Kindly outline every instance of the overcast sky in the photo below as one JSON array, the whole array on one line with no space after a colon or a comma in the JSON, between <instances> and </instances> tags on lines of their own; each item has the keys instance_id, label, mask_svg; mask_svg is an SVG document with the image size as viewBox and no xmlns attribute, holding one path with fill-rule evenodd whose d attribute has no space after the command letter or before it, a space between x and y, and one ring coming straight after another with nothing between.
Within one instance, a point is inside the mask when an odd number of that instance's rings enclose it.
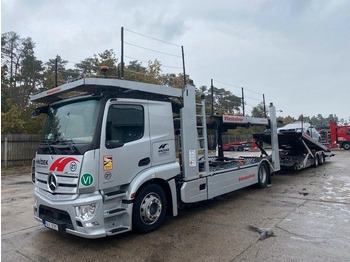
<instances>
[{"instance_id":1,"label":"overcast sky","mask_svg":"<svg viewBox=\"0 0 350 262\"><path fill-rule=\"evenodd\" d=\"M350 122L350 32L350 1L344 0L224 0L212 1L204 0L196 1L154 0L150 1L64 0L57 1L35 0L1 0L1 33L13 31L23 37L31 37L36 44L35 51L37 58L45 62L59 55L70 62L68 66L73 68L74 64L84 59L107 49L113 49L120 58L120 34L122 26L130 30L175 44L169 45L125 31L125 49L126 61L138 59L147 67L147 61L157 58L164 65L163 72L181 73L181 44L185 48L186 73L190 75L197 87L204 85L210 86L210 79L214 79L215 87L225 88L240 96L241 92L238 87L244 87L248 105L256 105L265 93L266 103L272 102L276 105L279 115L297 117L302 114L309 116L321 114L326 117L331 113ZM141 46L168 54L172 56L141 49L132 45Z\"/></svg>"}]
</instances>

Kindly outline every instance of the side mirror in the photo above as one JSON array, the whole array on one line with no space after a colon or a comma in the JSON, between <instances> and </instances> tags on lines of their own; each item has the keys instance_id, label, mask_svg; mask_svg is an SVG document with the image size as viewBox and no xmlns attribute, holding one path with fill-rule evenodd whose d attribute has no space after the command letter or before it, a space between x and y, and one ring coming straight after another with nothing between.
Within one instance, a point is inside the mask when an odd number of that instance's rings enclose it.
<instances>
[{"instance_id":1,"label":"side mirror","mask_svg":"<svg viewBox=\"0 0 350 262\"><path fill-rule=\"evenodd\" d=\"M35 118L39 116L41 114L47 114L48 110L48 106L42 106L44 107L39 107L35 109L34 110L31 115L31 118Z\"/></svg>"},{"instance_id":2,"label":"side mirror","mask_svg":"<svg viewBox=\"0 0 350 262\"><path fill-rule=\"evenodd\" d=\"M114 141L108 140L107 140L105 144L106 148L110 149L115 148L121 147L124 146L124 143Z\"/></svg>"}]
</instances>

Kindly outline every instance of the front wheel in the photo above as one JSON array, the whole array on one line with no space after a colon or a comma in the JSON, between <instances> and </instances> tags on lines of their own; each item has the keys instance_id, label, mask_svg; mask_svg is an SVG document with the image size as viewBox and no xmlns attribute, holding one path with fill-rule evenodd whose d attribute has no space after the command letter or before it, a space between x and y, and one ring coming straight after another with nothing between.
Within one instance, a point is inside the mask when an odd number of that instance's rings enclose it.
<instances>
[{"instance_id":1,"label":"front wheel","mask_svg":"<svg viewBox=\"0 0 350 262\"><path fill-rule=\"evenodd\" d=\"M258 170L258 186L261 188L266 188L268 186L269 176L270 176L269 172L268 167L265 163L261 163Z\"/></svg>"},{"instance_id":2,"label":"front wheel","mask_svg":"<svg viewBox=\"0 0 350 262\"><path fill-rule=\"evenodd\" d=\"M138 232L143 233L147 233L155 230L161 226L165 219L167 206L165 194L163 190L160 186L155 184L145 186L141 191L137 193L133 208L133 222Z\"/></svg>"},{"instance_id":3,"label":"front wheel","mask_svg":"<svg viewBox=\"0 0 350 262\"><path fill-rule=\"evenodd\" d=\"M350 150L350 143L344 143L343 146L344 150Z\"/></svg>"}]
</instances>

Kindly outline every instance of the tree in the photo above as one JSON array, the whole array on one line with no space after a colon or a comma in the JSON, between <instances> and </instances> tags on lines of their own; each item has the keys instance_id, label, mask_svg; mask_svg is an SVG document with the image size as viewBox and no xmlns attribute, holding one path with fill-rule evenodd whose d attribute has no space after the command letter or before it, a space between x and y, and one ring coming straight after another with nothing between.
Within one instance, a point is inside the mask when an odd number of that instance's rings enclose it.
<instances>
[{"instance_id":1,"label":"tree","mask_svg":"<svg viewBox=\"0 0 350 262\"><path fill-rule=\"evenodd\" d=\"M153 61L148 61L148 66L146 70L146 74L148 79L147 83L159 84L163 84L163 81L161 71L162 73L161 66L162 66L161 62L156 59Z\"/></svg>"},{"instance_id":2,"label":"tree","mask_svg":"<svg viewBox=\"0 0 350 262\"><path fill-rule=\"evenodd\" d=\"M240 110L241 102L241 98L234 95L233 95L231 91L228 91L223 88L218 88L214 87L213 89L214 109L218 114L230 113L230 114L241 111ZM211 112L212 99L211 90L212 89L208 89L206 86L202 86L196 91L199 92L205 95L205 98L207 107L207 111Z\"/></svg>"},{"instance_id":3,"label":"tree","mask_svg":"<svg viewBox=\"0 0 350 262\"><path fill-rule=\"evenodd\" d=\"M304 116L303 114L298 117L297 121L310 122L311 122L311 118L308 116Z\"/></svg>"},{"instance_id":4,"label":"tree","mask_svg":"<svg viewBox=\"0 0 350 262\"><path fill-rule=\"evenodd\" d=\"M170 74L166 74L162 76L162 84L176 88L183 88L184 86L184 75L181 73L178 74L178 75L171 73ZM194 80L190 79L189 75L186 75L186 83L188 84Z\"/></svg>"},{"instance_id":5,"label":"tree","mask_svg":"<svg viewBox=\"0 0 350 262\"><path fill-rule=\"evenodd\" d=\"M161 62L156 59L153 61L148 61L148 66L146 67L142 66L141 62L137 60L131 61L129 63L126 67L124 71L124 79L133 81L137 81L147 83L162 85L167 85L175 87L179 87L178 86L170 85L175 83L170 81L169 80L168 75L164 75L160 73L162 72L161 67L162 66ZM173 78L176 78L175 74ZM183 83L182 86L180 87L183 87Z\"/></svg>"},{"instance_id":6,"label":"tree","mask_svg":"<svg viewBox=\"0 0 350 262\"><path fill-rule=\"evenodd\" d=\"M7 66L5 65L1 67L1 111L2 113L6 113L10 108L9 103L9 92L8 94L9 85L7 75Z\"/></svg>"},{"instance_id":7,"label":"tree","mask_svg":"<svg viewBox=\"0 0 350 262\"><path fill-rule=\"evenodd\" d=\"M57 85L61 85L72 79L79 77L80 73L78 69L68 69L67 67L68 61L61 58L62 57L58 55L53 59L49 59L49 61L45 63L45 70L43 76L43 85L41 90L39 91L42 91L55 87L56 83L55 75L56 71L56 60L57 62Z\"/></svg>"},{"instance_id":8,"label":"tree","mask_svg":"<svg viewBox=\"0 0 350 262\"><path fill-rule=\"evenodd\" d=\"M22 52L20 66L20 73L18 76L18 84L15 90L15 97L10 98L14 100L11 102L21 108L25 108L29 103L29 98L30 94L37 92L39 88L42 84L42 79L43 67L42 62L35 57L34 52L35 44L30 37L24 39L21 52Z\"/></svg>"},{"instance_id":9,"label":"tree","mask_svg":"<svg viewBox=\"0 0 350 262\"><path fill-rule=\"evenodd\" d=\"M17 34L12 32L2 34L2 67L6 66L9 72L8 80L8 96L9 104L22 108L26 107L29 102L29 94L35 92L41 84L42 62L35 57L34 52L35 44L30 37L22 38Z\"/></svg>"},{"instance_id":10,"label":"tree","mask_svg":"<svg viewBox=\"0 0 350 262\"><path fill-rule=\"evenodd\" d=\"M89 76L95 76L102 75L101 70L101 66L106 66L108 67L108 71L107 75L110 76L117 76L119 75L118 70L118 63L117 65L118 60L115 55L113 49L110 49L98 54L94 54L93 57L87 58L82 61L79 63L75 64L75 67L80 70L81 74Z\"/></svg>"},{"instance_id":11,"label":"tree","mask_svg":"<svg viewBox=\"0 0 350 262\"><path fill-rule=\"evenodd\" d=\"M258 106L253 107L252 111L251 112L252 117L257 117L262 118L266 117L267 114L268 116L268 111L267 109L265 113L265 108L266 108L263 102L262 102L257 105Z\"/></svg>"},{"instance_id":12,"label":"tree","mask_svg":"<svg viewBox=\"0 0 350 262\"><path fill-rule=\"evenodd\" d=\"M285 125L288 124L295 122L295 119L293 117L289 116L288 116L284 118L284 123Z\"/></svg>"},{"instance_id":13,"label":"tree","mask_svg":"<svg viewBox=\"0 0 350 262\"><path fill-rule=\"evenodd\" d=\"M98 58L97 59L98 63L94 65L97 67L98 72L100 72L101 66L107 66L108 68L108 75L111 76L117 76L119 75L118 68L118 60L112 48L108 50L105 50L104 52L97 54L99 55L93 55Z\"/></svg>"},{"instance_id":14,"label":"tree","mask_svg":"<svg viewBox=\"0 0 350 262\"><path fill-rule=\"evenodd\" d=\"M20 36L16 33L11 31L6 33L2 34L1 41L1 51L2 65L6 64L10 74L9 77L9 87L11 88L15 82L18 65L20 57L20 51L21 41Z\"/></svg>"},{"instance_id":15,"label":"tree","mask_svg":"<svg viewBox=\"0 0 350 262\"><path fill-rule=\"evenodd\" d=\"M9 111L5 113L1 113L1 133L4 134L9 134L7 133L15 134L19 134L24 132L24 122L21 118L21 111L20 109L16 107L12 107Z\"/></svg>"},{"instance_id":16,"label":"tree","mask_svg":"<svg viewBox=\"0 0 350 262\"><path fill-rule=\"evenodd\" d=\"M127 80L134 81L145 82L145 77L147 70L147 68L141 65L143 64L137 60L133 60L135 61L130 61L128 65L125 67L124 72L124 79Z\"/></svg>"}]
</instances>

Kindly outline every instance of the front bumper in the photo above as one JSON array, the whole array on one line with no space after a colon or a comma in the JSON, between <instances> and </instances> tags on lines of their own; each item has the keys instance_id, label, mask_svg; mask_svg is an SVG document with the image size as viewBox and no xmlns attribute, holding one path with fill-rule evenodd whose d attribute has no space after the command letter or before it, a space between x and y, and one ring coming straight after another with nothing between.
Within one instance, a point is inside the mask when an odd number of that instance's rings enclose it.
<instances>
[{"instance_id":1,"label":"front bumper","mask_svg":"<svg viewBox=\"0 0 350 262\"><path fill-rule=\"evenodd\" d=\"M112 229L118 227L118 224L125 223L125 219L129 225L130 216L132 208L132 204L127 207L123 218L116 218L112 222L110 218L106 218L104 210L108 208L108 204L105 204L101 195L98 191L90 194L81 194L76 199L68 201L52 201L44 197L38 192L35 189L35 196L34 215L35 219L44 224L44 226L63 232L65 232L85 238L99 238L114 234ZM94 214L89 220L83 220L75 214L75 206L88 205L89 204L96 204L96 209ZM119 230L118 233L125 232L131 230L131 226L127 227L123 226L123 230Z\"/></svg>"}]
</instances>

